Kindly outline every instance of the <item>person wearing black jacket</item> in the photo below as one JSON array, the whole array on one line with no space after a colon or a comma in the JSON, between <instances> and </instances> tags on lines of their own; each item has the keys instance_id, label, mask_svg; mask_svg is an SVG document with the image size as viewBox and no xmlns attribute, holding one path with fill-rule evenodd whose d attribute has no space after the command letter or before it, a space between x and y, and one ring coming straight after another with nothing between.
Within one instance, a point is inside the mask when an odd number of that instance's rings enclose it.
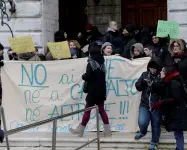
<instances>
[{"instance_id":1,"label":"person wearing black jacket","mask_svg":"<svg viewBox=\"0 0 187 150\"><path fill-rule=\"evenodd\" d=\"M170 42L169 49L170 53L173 59L173 62L177 69L177 71L179 71L182 78L185 84L187 85L187 51L186 42L182 39L175 39L177 40L173 40Z\"/></svg>"},{"instance_id":2,"label":"person wearing black jacket","mask_svg":"<svg viewBox=\"0 0 187 150\"><path fill-rule=\"evenodd\" d=\"M89 48L88 49L90 56L88 59L88 65L87 63L86 73L82 75L82 78L85 82L87 86L85 88L84 92L87 93L86 102L86 106L85 108L93 107L94 105L98 105L101 118L104 124L104 136L111 136L111 130L110 128L108 116L105 110L104 109L104 102L106 99L106 78L105 80L106 73L104 55L103 57L102 52L98 45L97 47L96 44L91 44ZM91 111L92 110L84 112L84 113L81 124L75 129L72 129L71 127L70 131L71 133L79 136L82 137L86 126L90 118L90 115Z\"/></svg>"},{"instance_id":3,"label":"person wearing black jacket","mask_svg":"<svg viewBox=\"0 0 187 150\"><path fill-rule=\"evenodd\" d=\"M152 40L155 51L155 53L154 51L155 55L161 59L163 67L164 66L171 65L172 63L172 62L171 58L169 54L168 47L169 39L167 38L161 38L156 36L156 33L153 33L152 38Z\"/></svg>"},{"instance_id":4,"label":"person wearing black jacket","mask_svg":"<svg viewBox=\"0 0 187 150\"><path fill-rule=\"evenodd\" d=\"M124 42L120 34L117 29L117 23L113 21L112 20L109 24L109 27L107 32L104 36L103 39L104 44L106 42L110 42L113 46L114 47L113 52L113 54L117 54L120 55L124 50Z\"/></svg>"},{"instance_id":5,"label":"person wearing black jacket","mask_svg":"<svg viewBox=\"0 0 187 150\"><path fill-rule=\"evenodd\" d=\"M3 62L4 58L4 54L3 56L4 52L3 49L4 51L4 47L0 42L0 70L1 68L4 64ZM1 78L1 74L0 75L0 106L2 102L2 87ZM1 73L1 71L0 72Z\"/></svg>"},{"instance_id":6,"label":"person wearing black jacket","mask_svg":"<svg viewBox=\"0 0 187 150\"><path fill-rule=\"evenodd\" d=\"M158 58L153 58L155 59L151 59L147 67L147 71L142 73L142 74L138 80L135 84L136 88L139 92L142 92L141 99L141 101L139 109L139 114L138 123L140 131L136 134L135 139L138 140L145 136L146 135L149 124L151 121L152 133L152 137L151 144L149 148L149 150L156 150L159 142L160 134L160 130L161 112L158 110L154 110L154 112L151 108L151 105L155 103L159 100L159 97L151 92L151 85L153 82L157 82L158 78L158 75L161 69L160 63L160 59Z\"/></svg>"},{"instance_id":7,"label":"person wearing black jacket","mask_svg":"<svg viewBox=\"0 0 187 150\"><path fill-rule=\"evenodd\" d=\"M173 131L174 131L174 135L176 140L176 144L177 146L176 150L184 150L184 140L183 131L187 131L187 116L186 96L183 85L180 78L179 73L174 66L167 66L162 69L161 74L161 78L163 78L163 82L153 84L152 87L153 92L161 96L161 100L160 100L156 103L152 105L152 109L157 110L161 109L164 117L165 123L165 127L168 132Z\"/></svg>"}]
</instances>

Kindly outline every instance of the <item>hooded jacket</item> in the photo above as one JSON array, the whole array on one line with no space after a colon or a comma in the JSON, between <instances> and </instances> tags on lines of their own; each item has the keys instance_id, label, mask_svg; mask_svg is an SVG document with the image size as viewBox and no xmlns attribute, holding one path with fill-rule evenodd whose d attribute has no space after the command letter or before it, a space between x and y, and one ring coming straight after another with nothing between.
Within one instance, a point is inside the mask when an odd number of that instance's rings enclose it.
<instances>
[{"instance_id":1,"label":"hooded jacket","mask_svg":"<svg viewBox=\"0 0 187 150\"><path fill-rule=\"evenodd\" d=\"M132 58L136 57L134 55L134 48L137 48L139 50L140 54L139 58L142 58L140 57L144 56L144 54L143 45L141 43L137 43L133 45L132 44L130 51L131 58Z\"/></svg>"},{"instance_id":2,"label":"hooded jacket","mask_svg":"<svg viewBox=\"0 0 187 150\"><path fill-rule=\"evenodd\" d=\"M159 80L158 75L161 69L161 65L160 65L161 63L159 58L154 58L152 59L151 59L147 66L147 71L142 73L142 74L138 80L135 84L136 89L140 92L142 92L141 98L140 107L144 107L148 109L150 109L150 105L156 103L159 99L159 97L155 94L152 93L151 86L150 88L145 80L146 79L152 82L157 82ZM157 73L154 75L153 75L149 72L149 68L157 68Z\"/></svg>"}]
</instances>

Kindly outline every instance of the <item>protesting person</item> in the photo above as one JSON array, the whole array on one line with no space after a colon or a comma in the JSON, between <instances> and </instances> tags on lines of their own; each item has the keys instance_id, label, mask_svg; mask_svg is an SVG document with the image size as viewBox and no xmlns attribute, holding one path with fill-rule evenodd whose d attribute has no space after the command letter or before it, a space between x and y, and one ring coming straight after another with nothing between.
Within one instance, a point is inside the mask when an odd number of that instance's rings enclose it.
<instances>
[{"instance_id":1,"label":"protesting person","mask_svg":"<svg viewBox=\"0 0 187 150\"><path fill-rule=\"evenodd\" d=\"M4 58L3 53L4 55L4 51L2 50L4 50L4 46L0 43L0 106L2 103L2 89L1 76L1 67L5 64L3 62ZM1 118L0 117L0 119L1 119Z\"/></svg>"},{"instance_id":2,"label":"protesting person","mask_svg":"<svg viewBox=\"0 0 187 150\"><path fill-rule=\"evenodd\" d=\"M187 84L187 51L186 44L184 40L179 39L177 40L172 40L169 46L169 49L175 65L177 69L180 73L180 76L186 86Z\"/></svg>"},{"instance_id":3,"label":"protesting person","mask_svg":"<svg viewBox=\"0 0 187 150\"><path fill-rule=\"evenodd\" d=\"M13 61L18 60L18 55L15 53L17 52L15 52L11 49L10 48L7 52L8 54L9 60L15 60Z\"/></svg>"},{"instance_id":4,"label":"protesting person","mask_svg":"<svg viewBox=\"0 0 187 150\"><path fill-rule=\"evenodd\" d=\"M177 146L176 150L184 150L184 138L183 131L187 131L187 117L186 96L183 85L182 85L179 74L174 66L167 66L162 69L161 73L161 77L163 80L163 82L153 84L153 91L157 94L161 96L161 99L156 103L152 105L152 109L157 110L161 109L163 114L165 123L165 127L168 132L173 131L174 131L174 135L176 140L176 146Z\"/></svg>"},{"instance_id":5,"label":"protesting person","mask_svg":"<svg viewBox=\"0 0 187 150\"><path fill-rule=\"evenodd\" d=\"M90 44L89 51L90 57L88 58L88 62L86 70L86 73L82 75L82 79L85 81L84 88L84 92L87 93L86 102L86 107L84 108L88 108L91 107L95 105L98 105L99 109L99 113L104 124L104 136L111 136L111 130L110 128L108 116L104 109L104 102L106 99L106 82L105 75L106 77L105 62L104 64L105 61L100 48L94 43L91 46ZM75 129L70 128L70 132L81 137L83 136L85 128L90 118L90 115L91 111L92 110L84 112L84 113L81 124Z\"/></svg>"},{"instance_id":6,"label":"protesting person","mask_svg":"<svg viewBox=\"0 0 187 150\"><path fill-rule=\"evenodd\" d=\"M131 48L130 52L131 58L131 60L134 59L145 57L144 50L143 49L143 45L141 43L138 43L134 44Z\"/></svg>"},{"instance_id":7,"label":"protesting person","mask_svg":"<svg viewBox=\"0 0 187 150\"><path fill-rule=\"evenodd\" d=\"M126 26L123 31L123 35L124 45L123 53L120 55L123 57L129 59L131 58L130 54L130 50L133 44L134 45L136 43L136 39L134 38L135 34L135 29L133 24L130 24L126 25Z\"/></svg>"},{"instance_id":8,"label":"protesting person","mask_svg":"<svg viewBox=\"0 0 187 150\"><path fill-rule=\"evenodd\" d=\"M55 42L59 42L66 41L67 40L67 36L68 36L66 32L63 30L57 30L59 31L55 32L54 36L54 40Z\"/></svg>"},{"instance_id":9,"label":"protesting person","mask_svg":"<svg viewBox=\"0 0 187 150\"><path fill-rule=\"evenodd\" d=\"M80 49L81 47L79 43L77 43L79 42L75 40L71 40L70 42L69 40L69 44L71 55L71 57L74 59L80 58L81 53L80 55L81 52Z\"/></svg>"},{"instance_id":10,"label":"protesting person","mask_svg":"<svg viewBox=\"0 0 187 150\"><path fill-rule=\"evenodd\" d=\"M160 65L160 60L155 58L156 59L151 59L147 67L147 71L142 73L142 74L138 80L135 85L137 90L142 93L141 97L141 101L139 109L138 125L140 130L135 137L136 140L138 140L145 136L147 133L148 128L150 121L151 123L152 131L152 135L151 144L149 148L149 150L156 150L159 142L160 134L161 130L160 128L161 114L160 110L152 110L150 105L156 103L159 99L159 97L151 92L151 86L153 82L157 82L159 79L158 80L158 75L160 71L161 66Z\"/></svg>"},{"instance_id":11,"label":"protesting person","mask_svg":"<svg viewBox=\"0 0 187 150\"><path fill-rule=\"evenodd\" d=\"M101 49L105 57L106 56L111 56L113 52L113 45L109 42L105 42L102 46L102 48Z\"/></svg>"},{"instance_id":12,"label":"protesting person","mask_svg":"<svg viewBox=\"0 0 187 150\"><path fill-rule=\"evenodd\" d=\"M155 49L155 56L159 57L161 59L163 66L171 65L171 58L169 57L168 46L168 39L166 38L161 38L156 36L156 33L153 33L152 38L153 45Z\"/></svg>"},{"instance_id":13,"label":"protesting person","mask_svg":"<svg viewBox=\"0 0 187 150\"><path fill-rule=\"evenodd\" d=\"M93 33L91 32L93 28L92 24L87 24L85 27L84 31L78 33L77 37L77 41L80 43L81 47L82 48L88 44L90 44L90 40L92 36L91 34Z\"/></svg>"},{"instance_id":14,"label":"protesting person","mask_svg":"<svg viewBox=\"0 0 187 150\"><path fill-rule=\"evenodd\" d=\"M21 61L41 61L40 57L34 52L25 52L27 53L22 53L18 54L18 60Z\"/></svg>"},{"instance_id":15,"label":"protesting person","mask_svg":"<svg viewBox=\"0 0 187 150\"><path fill-rule=\"evenodd\" d=\"M113 45L114 49L113 50L113 54L121 54L123 51L124 47L124 43L122 38L119 32L118 31L118 27L116 22L115 21L111 21L109 24L108 30L106 34L104 35L103 40L105 42L109 42Z\"/></svg>"},{"instance_id":16,"label":"protesting person","mask_svg":"<svg viewBox=\"0 0 187 150\"><path fill-rule=\"evenodd\" d=\"M155 53L155 49L152 45L148 44L144 46L144 52L146 57L151 57L152 58L156 57Z\"/></svg>"},{"instance_id":17,"label":"protesting person","mask_svg":"<svg viewBox=\"0 0 187 150\"><path fill-rule=\"evenodd\" d=\"M4 46L0 43L0 61L4 60L4 52L3 49L4 51Z\"/></svg>"}]
</instances>

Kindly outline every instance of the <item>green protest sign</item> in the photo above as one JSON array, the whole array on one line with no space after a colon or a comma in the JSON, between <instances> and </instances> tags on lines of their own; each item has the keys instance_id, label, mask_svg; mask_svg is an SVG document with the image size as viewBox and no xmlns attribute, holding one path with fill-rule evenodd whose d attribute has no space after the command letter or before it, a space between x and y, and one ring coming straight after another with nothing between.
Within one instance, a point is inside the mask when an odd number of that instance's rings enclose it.
<instances>
[{"instance_id":1,"label":"green protest sign","mask_svg":"<svg viewBox=\"0 0 187 150\"><path fill-rule=\"evenodd\" d=\"M159 37L167 37L169 34L170 38L179 38L179 24L174 21L167 21L159 20L158 23L157 27L157 31L156 36Z\"/></svg>"}]
</instances>

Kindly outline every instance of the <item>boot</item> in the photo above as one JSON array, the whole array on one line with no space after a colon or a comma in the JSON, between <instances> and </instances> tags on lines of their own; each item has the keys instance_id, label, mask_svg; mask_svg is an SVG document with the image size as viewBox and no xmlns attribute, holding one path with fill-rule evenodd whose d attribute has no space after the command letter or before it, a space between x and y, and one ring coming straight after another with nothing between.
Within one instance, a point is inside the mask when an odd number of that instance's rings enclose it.
<instances>
[{"instance_id":1,"label":"boot","mask_svg":"<svg viewBox=\"0 0 187 150\"><path fill-rule=\"evenodd\" d=\"M104 137L108 137L112 136L112 134L111 129L109 124L105 124L104 127Z\"/></svg>"},{"instance_id":2,"label":"boot","mask_svg":"<svg viewBox=\"0 0 187 150\"><path fill-rule=\"evenodd\" d=\"M81 125L81 124L75 129L71 128L69 129L70 133L73 133L71 134L76 135L80 137L83 137L84 132L85 128L86 127Z\"/></svg>"}]
</instances>

